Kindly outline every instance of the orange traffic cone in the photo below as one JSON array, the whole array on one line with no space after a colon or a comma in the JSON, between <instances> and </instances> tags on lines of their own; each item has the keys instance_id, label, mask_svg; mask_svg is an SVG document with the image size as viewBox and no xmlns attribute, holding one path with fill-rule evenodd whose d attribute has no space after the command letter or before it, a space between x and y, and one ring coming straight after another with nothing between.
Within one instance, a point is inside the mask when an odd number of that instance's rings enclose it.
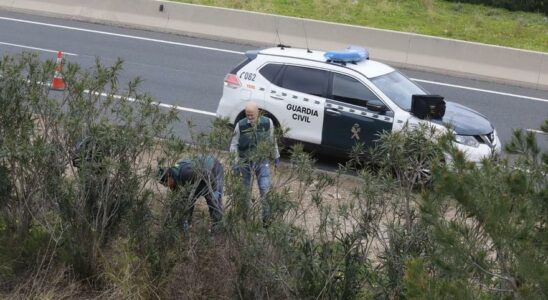
<instances>
[{"instance_id":1,"label":"orange traffic cone","mask_svg":"<svg viewBox=\"0 0 548 300\"><path fill-rule=\"evenodd\" d=\"M60 51L58 51L57 58L53 80L52 80L50 88L54 90L62 91L65 90L66 85L61 73L62 72L63 64L62 59L63 61L63 53Z\"/></svg>"}]
</instances>

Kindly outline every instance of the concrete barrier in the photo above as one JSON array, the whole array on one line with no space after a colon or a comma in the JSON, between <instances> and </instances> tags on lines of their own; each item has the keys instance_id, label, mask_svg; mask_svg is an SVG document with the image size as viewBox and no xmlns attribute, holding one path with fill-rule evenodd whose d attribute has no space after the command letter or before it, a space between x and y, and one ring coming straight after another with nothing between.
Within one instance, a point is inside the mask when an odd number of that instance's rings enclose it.
<instances>
[{"instance_id":1,"label":"concrete barrier","mask_svg":"<svg viewBox=\"0 0 548 300\"><path fill-rule=\"evenodd\" d=\"M449 73L460 74L475 78L492 78L509 82L518 82L522 84L538 88L541 65L544 56L548 58L548 54L544 53L507 48L453 40L421 36L414 36L410 42L406 64L411 67L445 70Z\"/></svg>"},{"instance_id":2,"label":"concrete barrier","mask_svg":"<svg viewBox=\"0 0 548 300\"><path fill-rule=\"evenodd\" d=\"M345 47L351 44L369 47L373 59L384 61L397 66L415 68L480 79L485 79L548 90L548 53L522 50L400 32L265 14L228 9L153 0L51 0L47 1L27 0L0 0L0 8L22 11L27 11L73 19L86 20L197 36L244 42L262 46L273 45L280 42L297 47L309 47L315 49L336 49ZM163 5L163 12L159 10L159 5Z\"/></svg>"},{"instance_id":3,"label":"concrete barrier","mask_svg":"<svg viewBox=\"0 0 548 300\"><path fill-rule=\"evenodd\" d=\"M255 44L274 45L281 42L294 47L305 47L309 46L314 49L329 49L346 47L350 44L367 46L373 53L377 53L374 58L386 61L405 64L410 35L405 33L332 23L258 13L254 13L229 9L175 3L158 1L166 6L166 12L169 16L167 29L203 36L214 36L230 40L236 40Z\"/></svg>"},{"instance_id":4,"label":"concrete barrier","mask_svg":"<svg viewBox=\"0 0 548 300\"><path fill-rule=\"evenodd\" d=\"M542 59L541 68L539 74L537 86L540 88L548 89L545 87L548 87L548 55L543 55Z\"/></svg>"},{"instance_id":5,"label":"concrete barrier","mask_svg":"<svg viewBox=\"0 0 548 300\"><path fill-rule=\"evenodd\" d=\"M123 24L130 25L142 28L161 30L165 29L168 21L168 17L165 13L158 11L158 5L155 1L145 0L133 0L97 1L92 1L84 2L83 6L85 7L80 14L80 18L92 20L98 20L115 24Z\"/></svg>"},{"instance_id":6,"label":"concrete barrier","mask_svg":"<svg viewBox=\"0 0 548 300\"><path fill-rule=\"evenodd\" d=\"M85 1L75 0L77 1L57 0L46 1L34 0L0 0L0 7L5 8L17 10L42 12L48 15L53 15L59 11L64 16L77 16L79 15Z\"/></svg>"}]
</instances>

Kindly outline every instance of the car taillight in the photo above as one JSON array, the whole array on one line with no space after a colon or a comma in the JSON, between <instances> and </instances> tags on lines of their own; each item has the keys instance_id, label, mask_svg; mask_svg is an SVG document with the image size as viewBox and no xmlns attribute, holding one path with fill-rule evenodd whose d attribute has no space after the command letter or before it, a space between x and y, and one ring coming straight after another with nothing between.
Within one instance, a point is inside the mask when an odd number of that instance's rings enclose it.
<instances>
[{"instance_id":1,"label":"car taillight","mask_svg":"<svg viewBox=\"0 0 548 300\"><path fill-rule=\"evenodd\" d=\"M241 83L237 75L229 73L229 74L226 75L224 81L225 85L229 87L236 88L241 87Z\"/></svg>"}]
</instances>

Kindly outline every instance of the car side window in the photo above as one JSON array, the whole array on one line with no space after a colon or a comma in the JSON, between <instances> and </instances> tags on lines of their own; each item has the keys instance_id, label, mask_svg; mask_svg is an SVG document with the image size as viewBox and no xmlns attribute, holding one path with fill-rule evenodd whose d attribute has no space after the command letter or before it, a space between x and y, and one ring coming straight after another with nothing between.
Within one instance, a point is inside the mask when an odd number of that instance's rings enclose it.
<instances>
[{"instance_id":1,"label":"car side window","mask_svg":"<svg viewBox=\"0 0 548 300\"><path fill-rule=\"evenodd\" d=\"M329 72L317 69L294 66L286 66L280 84L281 87L292 90L316 96L325 96L328 84L328 73Z\"/></svg>"},{"instance_id":2,"label":"car side window","mask_svg":"<svg viewBox=\"0 0 548 300\"><path fill-rule=\"evenodd\" d=\"M281 69L283 65L281 64L268 64L260 69L259 72L262 76L266 78L269 82L274 82L275 79L277 75Z\"/></svg>"},{"instance_id":3,"label":"car side window","mask_svg":"<svg viewBox=\"0 0 548 300\"><path fill-rule=\"evenodd\" d=\"M376 95L368 88L363 84L356 79L352 78L352 77L336 73L334 73L333 80L332 94L331 99L355 105L365 107L368 101L377 103L378 102L382 103Z\"/></svg>"}]
</instances>

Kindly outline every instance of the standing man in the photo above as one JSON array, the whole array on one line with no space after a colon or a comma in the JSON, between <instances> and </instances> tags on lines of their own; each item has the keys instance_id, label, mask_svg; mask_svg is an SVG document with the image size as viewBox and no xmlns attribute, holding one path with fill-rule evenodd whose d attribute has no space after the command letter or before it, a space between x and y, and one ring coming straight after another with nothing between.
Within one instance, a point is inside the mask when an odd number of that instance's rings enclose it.
<instances>
[{"instance_id":1,"label":"standing man","mask_svg":"<svg viewBox=\"0 0 548 300\"><path fill-rule=\"evenodd\" d=\"M181 191L187 186L189 194L188 193L189 206L183 215L183 228L186 232L190 226L195 203L199 197L204 196L208 205L210 216L212 223L211 229L213 233L219 229L222 216L222 203L223 183L224 177L222 164L212 155L202 155L195 158L181 160L173 167L167 168L160 168L159 172L161 175L160 183L168 187L173 191L177 190Z\"/></svg>"},{"instance_id":2,"label":"standing man","mask_svg":"<svg viewBox=\"0 0 548 300\"><path fill-rule=\"evenodd\" d=\"M256 175L261 198L263 227L267 227L270 222L270 206L267 197L270 186L270 174L269 161L274 160L276 166L278 165L280 156L274 133L274 126L272 120L264 116L259 116L259 112L257 104L251 101L247 103L245 109L246 117L236 124L230 147L230 153L237 153L237 159L236 163L245 185L249 186L249 192L251 195L251 180L254 173ZM249 201L250 197L245 198L245 208L249 208Z\"/></svg>"}]
</instances>

